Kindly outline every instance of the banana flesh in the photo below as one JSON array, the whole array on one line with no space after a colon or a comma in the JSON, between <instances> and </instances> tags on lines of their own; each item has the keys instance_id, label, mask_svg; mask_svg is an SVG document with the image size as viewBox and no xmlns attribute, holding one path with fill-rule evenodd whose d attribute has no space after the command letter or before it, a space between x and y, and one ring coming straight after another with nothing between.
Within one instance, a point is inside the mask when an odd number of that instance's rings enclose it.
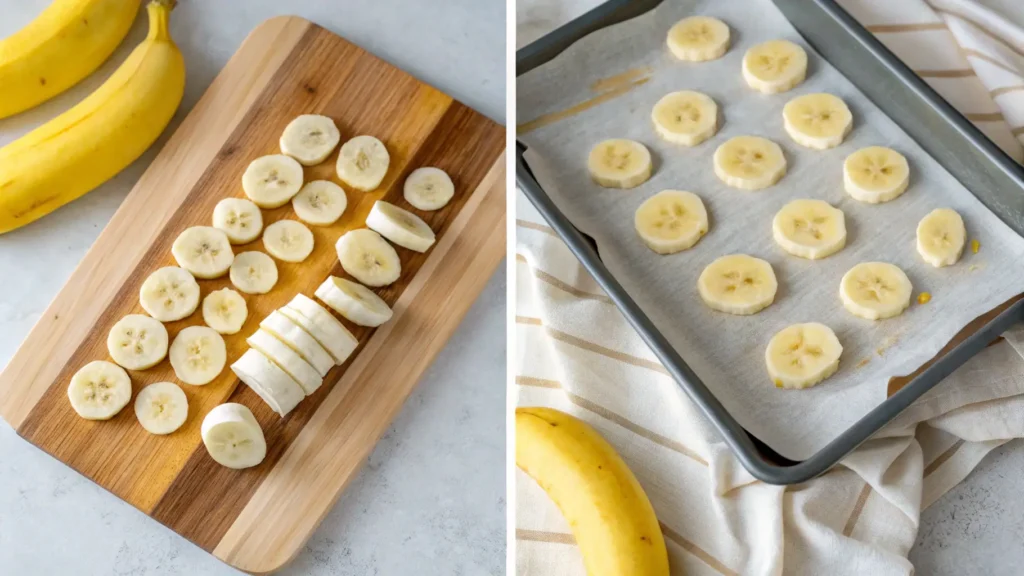
<instances>
[{"instance_id":1,"label":"banana flesh","mask_svg":"<svg viewBox=\"0 0 1024 576\"><path fill-rule=\"evenodd\" d=\"M844 215L842 211L821 200L809 199L800 199L789 202L777 212L773 220L773 235L775 242L787 252L798 257L812 259L824 258L837 252L845 247L847 233Z\"/></svg>"},{"instance_id":2,"label":"banana flesh","mask_svg":"<svg viewBox=\"0 0 1024 576\"><path fill-rule=\"evenodd\" d=\"M357 229L345 233L336 243L336 249L340 263L345 272L366 286L375 287L390 285L400 277L401 263L396 250L376 232L369 229Z\"/></svg>"},{"instance_id":3,"label":"banana flesh","mask_svg":"<svg viewBox=\"0 0 1024 576\"><path fill-rule=\"evenodd\" d=\"M80 368L72 377L67 392L71 406L80 417L91 420L106 420L111 418L127 405L131 398L132 391L130 378L123 368L107 361L93 361Z\"/></svg>"},{"instance_id":4,"label":"banana flesh","mask_svg":"<svg viewBox=\"0 0 1024 576\"><path fill-rule=\"evenodd\" d=\"M423 253L427 251L435 242L435 235L431 228L424 221L414 214L384 201L376 201L366 219L367 227L399 246Z\"/></svg>"},{"instance_id":5,"label":"banana flesh","mask_svg":"<svg viewBox=\"0 0 1024 576\"><path fill-rule=\"evenodd\" d=\"M206 326L190 326L181 330L175 337L169 349L169 359L176 376L181 381L187 384L199 386L207 384L216 378L223 369L227 359L226 348L223 338L218 332Z\"/></svg>"},{"instance_id":6,"label":"banana flesh","mask_svg":"<svg viewBox=\"0 0 1024 576\"><path fill-rule=\"evenodd\" d=\"M680 20L670 28L667 38L667 45L674 56L682 61L698 62L716 59L725 54L729 47L730 39L730 31L728 26L719 19L703 16L694 16Z\"/></svg>"},{"instance_id":7,"label":"banana flesh","mask_svg":"<svg viewBox=\"0 0 1024 576\"><path fill-rule=\"evenodd\" d=\"M234 260L234 256L229 239L225 233L216 228L204 226L193 226L181 232L174 242L171 251L174 258L180 267L190 272L193 276L203 279L213 279L221 276L228 272Z\"/></svg>"},{"instance_id":8,"label":"banana flesh","mask_svg":"<svg viewBox=\"0 0 1024 576\"><path fill-rule=\"evenodd\" d=\"M320 115L307 114L298 116L289 123L280 137L279 144L282 153L296 159L300 163L306 166L316 165L324 161L331 153L340 141L340 132L331 118Z\"/></svg>"},{"instance_id":9,"label":"banana flesh","mask_svg":"<svg viewBox=\"0 0 1024 576\"><path fill-rule=\"evenodd\" d=\"M807 55L803 48L787 40L773 40L752 47L745 53L742 64L742 74L749 87L763 93L770 94L788 91L803 82L806 76L807 64Z\"/></svg>"},{"instance_id":10,"label":"banana flesh","mask_svg":"<svg viewBox=\"0 0 1024 576\"><path fill-rule=\"evenodd\" d=\"M390 164L390 156L385 145L378 139L372 136L365 135L356 137L348 141L341 147L336 165L336 173L342 181L349 186L358 190L368 192L377 189L386 175Z\"/></svg>"},{"instance_id":11,"label":"banana flesh","mask_svg":"<svg viewBox=\"0 0 1024 576\"><path fill-rule=\"evenodd\" d=\"M815 93L797 97L789 101L783 109L784 127L793 140L799 144L812 149L824 150L840 145L852 127L852 114L846 104L839 98L831 94L823 93Z\"/></svg>"},{"instance_id":12,"label":"banana flesh","mask_svg":"<svg viewBox=\"0 0 1024 576\"><path fill-rule=\"evenodd\" d=\"M230 288L224 288L210 293L204 298L202 306L202 313L205 324L221 334L235 334L241 329L248 316L247 304L242 296Z\"/></svg>"},{"instance_id":13,"label":"banana flesh","mask_svg":"<svg viewBox=\"0 0 1024 576\"><path fill-rule=\"evenodd\" d=\"M412 171L405 181L403 188L403 194L406 201L419 210L430 211L437 210L445 206L454 197L454 183L448 174L439 168L431 167L423 167Z\"/></svg>"},{"instance_id":14,"label":"banana flesh","mask_svg":"<svg viewBox=\"0 0 1024 576\"><path fill-rule=\"evenodd\" d=\"M622 188L627 189L636 187L649 179L652 169L652 162L650 153L644 145L635 141L624 139L611 139L600 142L592 150L588 159L588 167L591 177L598 185L608 188Z\"/></svg>"},{"instance_id":15,"label":"banana flesh","mask_svg":"<svg viewBox=\"0 0 1024 576\"><path fill-rule=\"evenodd\" d=\"M388 321L392 316L393 312L383 299L363 285L339 277L331 276L319 286L315 292L316 297L350 321L361 326L376 327Z\"/></svg>"},{"instance_id":16,"label":"banana flesh","mask_svg":"<svg viewBox=\"0 0 1024 576\"><path fill-rule=\"evenodd\" d=\"M244 244L254 241L259 237L263 227L262 214L259 207L252 201L240 198L225 198L216 205L213 214L213 227L222 231L228 238L231 244Z\"/></svg>"},{"instance_id":17,"label":"banana flesh","mask_svg":"<svg viewBox=\"0 0 1024 576\"><path fill-rule=\"evenodd\" d=\"M771 265L766 261L743 254L735 254L721 257L715 260L703 270L698 280L698 290L702 299L707 306L715 310L737 315L750 315L758 312L773 303L777 288L777 281Z\"/></svg>"},{"instance_id":18,"label":"banana flesh","mask_svg":"<svg viewBox=\"0 0 1024 576\"><path fill-rule=\"evenodd\" d=\"M143 309L152 317L162 322L169 322L182 319L190 315L195 311L199 304L200 288L194 277L187 270L177 267L164 267L152 272L143 283L140 289L140 303Z\"/></svg>"},{"instance_id":19,"label":"banana flesh","mask_svg":"<svg viewBox=\"0 0 1024 576\"><path fill-rule=\"evenodd\" d=\"M290 262L302 262L310 255L314 247L314 238L312 232L303 224L294 220L280 220L266 227L263 236L264 246L269 254L280 260Z\"/></svg>"},{"instance_id":20,"label":"banana flesh","mask_svg":"<svg viewBox=\"0 0 1024 576\"><path fill-rule=\"evenodd\" d=\"M262 462L265 457L267 448L263 431L250 410L243 405L235 403L226 403L214 407L204 418L201 428L201 435L204 445L212 459L223 466L234 469L243 469L255 466Z\"/></svg>"},{"instance_id":21,"label":"banana flesh","mask_svg":"<svg viewBox=\"0 0 1024 576\"><path fill-rule=\"evenodd\" d=\"M919 222L916 233L918 252L925 261L935 267L941 267L953 265L960 259L966 242L966 231L962 217L954 210L947 208L941 208L932 211Z\"/></svg>"},{"instance_id":22,"label":"banana flesh","mask_svg":"<svg viewBox=\"0 0 1024 576\"><path fill-rule=\"evenodd\" d=\"M666 95L657 102L652 111L652 118L657 134L667 141L686 146L694 146L708 139L716 133L718 110L716 103L707 95L694 91L678 91Z\"/></svg>"},{"instance_id":23,"label":"banana flesh","mask_svg":"<svg viewBox=\"0 0 1024 576\"><path fill-rule=\"evenodd\" d=\"M774 384L780 388L801 389L813 386L828 378L838 370L840 357L843 349L836 335L829 327L819 323L804 323L791 325L775 334L771 339L766 349L765 357L768 373Z\"/></svg>"},{"instance_id":24,"label":"banana flesh","mask_svg":"<svg viewBox=\"0 0 1024 576\"><path fill-rule=\"evenodd\" d=\"M144 429L153 434L164 435L172 433L183 425L188 415L188 406L187 397L180 387L170 382L158 382L145 387L137 394L134 409L137 419Z\"/></svg>"},{"instance_id":25,"label":"banana flesh","mask_svg":"<svg viewBox=\"0 0 1024 576\"><path fill-rule=\"evenodd\" d=\"M107 347L110 357L119 365L128 370L145 370L161 362L167 354L169 341L167 331L161 322L148 316L137 314L131 314L124 317L112 326L107 339Z\"/></svg>"},{"instance_id":26,"label":"banana flesh","mask_svg":"<svg viewBox=\"0 0 1024 576\"><path fill-rule=\"evenodd\" d=\"M343 214L347 207L347 197L343 189L335 183L324 180L317 180L305 184L296 196L292 198L292 206L298 218L307 223L315 225L330 225L337 221Z\"/></svg>"},{"instance_id":27,"label":"banana flesh","mask_svg":"<svg viewBox=\"0 0 1024 576\"><path fill-rule=\"evenodd\" d=\"M779 145L765 138L754 136L737 136L728 140L716 149L713 159L715 173L726 185L745 190L758 190L772 186L786 174L787 162Z\"/></svg>"},{"instance_id":28,"label":"banana flesh","mask_svg":"<svg viewBox=\"0 0 1024 576\"><path fill-rule=\"evenodd\" d=\"M708 230L709 225L707 212L701 199L695 194L686 191L664 190L653 196L641 204L635 212L634 224L640 238L650 249L659 254L670 254L685 250L696 244Z\"/></svg>"},{"instance_id":29,"label":"banana flesh","mask_svg":"<svg viewBox=\"0 0 1024 576\"><path fill-rule=\"evenodd\" d=\"M843 166L845 191L854 199L868 203L880 203L890 201L898 197L907 189L909 182L909 166L905 157L897 151L885 147L873 146L857 150L846 158Z\"/></svg>"},{"instance_id":30,"label":"banana flesh","mask_svg":"<svg viewBox=\"0 0 1024 576\"><path fill-rule=\"evenodd\" d=\"M249 294L265 294L271 290L278 280L278 272L276 264L270 256L258 251L242 252L236 256L230 267L229 275L232 285L242 292Z\"/></svg>"},{"instance_id":31,"label":"banana flesh","mask_svg":"<svg viewBox=\"0 0 1024 576\"><path fill-rule=\"evenodd\" d=\"M329 312L313 300L299 293L285 306L278 311L297 324L312 336L330 355L338 366L343 364L355 350L358 345L358 341L348 329Z\"/></svg>"},{"instance_id":32,"label":"banana flesh","mask_svg":"<svg viewBox=\"0 0 1024 576\"><path fill-rule=\"evenodd\" d=\"M843 277L840 284L840 296L845 308L852 314L870 320L876 320L898 316L909 306L912 292L912 285L906 274L897 266L883 262L865 262L852 267Z\"/></svg>"}]
</instances>

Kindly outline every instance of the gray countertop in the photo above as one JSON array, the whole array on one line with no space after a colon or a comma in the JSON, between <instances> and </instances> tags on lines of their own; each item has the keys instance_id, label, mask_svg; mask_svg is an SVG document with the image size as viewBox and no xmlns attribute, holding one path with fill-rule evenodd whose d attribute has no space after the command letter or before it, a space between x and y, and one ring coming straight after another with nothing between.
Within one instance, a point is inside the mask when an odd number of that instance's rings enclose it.
<instances>
[{"instance_id":1,"label":"gray countertop","mask_svg":"<svg viewBox=\"0 0 1024 576\"><path fill-rule=\"evenodd\" d=\"M285 568L283 574L478 575L505 572L505 269L502 265L350 486L296 560ZM172 33L185 57L188 73L183 105L159 145L189 111L250 30L270 16L286 13L301 15L345 37L504 124L505 107L505 3L501 0L449 0L439 3L410 0L315 0L223 2L181 0L172 17ZM204 576L239 573L22 440L0 420L0 574L161 575ZM0 367L6 363L155 154L155 149L103 187L34 224L0 237ZM0 146L71 106L103 81L146 34L146 20L142 16L112 59L81 85L32 111L0 122ZM0 0L0 38L12 33L40 12L50 0Z\"/></svg>"}]
</instances>

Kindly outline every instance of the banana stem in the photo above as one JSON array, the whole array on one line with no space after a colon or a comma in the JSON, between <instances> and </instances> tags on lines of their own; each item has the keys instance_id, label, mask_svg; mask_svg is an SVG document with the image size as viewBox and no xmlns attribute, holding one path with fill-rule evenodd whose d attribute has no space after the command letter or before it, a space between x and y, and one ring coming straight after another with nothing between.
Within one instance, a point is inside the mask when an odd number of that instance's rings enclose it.
<instances>
[{"instance_id":1,"label":"banana stem","mask_svg":"<svg viewBox=\"0 0 1024 576\"><path fill-rule=\"evenodd\" d=\"M176 5L176 0L152 0L147 6L149 18L149 31L147 36L147 40L152 41L173 42L170 36L169 27L169 19L170 13Z\"/></svg>"}]
</instances>

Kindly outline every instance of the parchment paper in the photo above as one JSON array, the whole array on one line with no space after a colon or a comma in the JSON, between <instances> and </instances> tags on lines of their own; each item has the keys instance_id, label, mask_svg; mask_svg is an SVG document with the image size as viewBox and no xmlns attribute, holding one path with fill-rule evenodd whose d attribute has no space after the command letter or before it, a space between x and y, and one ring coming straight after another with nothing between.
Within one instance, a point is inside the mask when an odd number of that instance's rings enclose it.
<instances>
[{"instance_id":1,"label":"parchment paper","mask_svg":"<svg viewBox=\"0 0 1024 576\"><path fill-rule=\"evenodd\" d=\"M543 115L565 110L597 96L592 83L633 69L651 75L649 81L588 109L518 137L530 147L526 157L541 185L573 223L596 240L604 263L694 370L743 426L788 458L806 459L885 399L888 377L909 374L934 356L965 324L1024 290L1024 240L1009 229L838 72L813 51L769 0L669 0L648 14L589 35L550 62L519 78L517 115L520 125ZM777 390L767 376L763 353L770 336L791 323L822 321L834 330L845 348L838 373L808 390ZM717 257L739 251L770 261L780 283L774 304L756 315L743 317L712 311L701 302L695 286L701 269ZM669 256L656 255L642 244L633 227L633 212L645 200L662 189L690 190L703 199L710 215L710 231L694 248ZM824 260L812 261L790 256L772 242L771 218L786 202L799 198L822 198L845 212L848 231L847 247ZM840 278L849 268L862 261L888 261L901 267L913 281L915 301L900 317L874 322L855 317L844 309L838 295ZM713 173L712 152L730 137L744 134L764 136L780 144L788 160L788 174L775 186L755 193L726 187ZM868 205L855 201L843 191L842 162L849 153L868 145L890 146L907 156L911 169L911 185L901 197L886 204ZM783 129L782 108L793 97L814 92L830 92L844 99L854 115L854 128L841 146L827 151L814 151L795 144ZM686 88L707 93L719 104L719 133L695 148L663 142L653 131L649 113L661 95ZM749 46L782 37L804 46L809 56L808 79L795 89L778 95L762 95L747 87L741 76L741 58ZM648 182L631 190L603 189L592 182L584 164L593 144L615 136L644 142L654 156L654 174ZM952 207L964 217L969 238L981 241L976 255L968 247L957 265L937 270L921 260L915 249L917 221L937 207ZM731 26L732 46L723 58L703 63L684 63L671 56L665 44L666 32L678 19L695 14L716 16ZM921 291L933 295L929 304L915 303Z\"/></svg>"}]
</instances>

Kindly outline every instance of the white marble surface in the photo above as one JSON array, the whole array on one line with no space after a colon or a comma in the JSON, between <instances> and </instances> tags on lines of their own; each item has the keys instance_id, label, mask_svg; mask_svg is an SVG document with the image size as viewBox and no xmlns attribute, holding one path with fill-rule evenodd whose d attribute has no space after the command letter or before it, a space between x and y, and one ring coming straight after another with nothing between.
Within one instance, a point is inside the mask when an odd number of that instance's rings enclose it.
<instances>
[{"instance_id":1,"label":"white marble surface","mask_svg":"<svg viewBox=\"0 0 1024 576\"><path fill-rule=\"evenodd\" d=\"M505 554L504 412L505 398L505 270L503 264L366 463L299 557L284 570L283 574L475 575L503 573ZM439 3L410 0L341 0L239 1L179 0L171 30L184 54L188 71L185 99L169 131L178 124L252 28L274 14L298 14L333 30L503 123L505 107L505 3L500 0L449 0ZM223 575L237 572L20 439L5 423L0 422L0 574L49 575ZM83 255L154 154L153 150L105 186L38 222L0 237L0 366L4 365ZM74 104L103 81L146 34L142 17L112 59L82 85L32 111L0 122L0 146ZM0 37L7 35L37 15L50 0L0 0Z\"/></svg>"}]
</instances>

